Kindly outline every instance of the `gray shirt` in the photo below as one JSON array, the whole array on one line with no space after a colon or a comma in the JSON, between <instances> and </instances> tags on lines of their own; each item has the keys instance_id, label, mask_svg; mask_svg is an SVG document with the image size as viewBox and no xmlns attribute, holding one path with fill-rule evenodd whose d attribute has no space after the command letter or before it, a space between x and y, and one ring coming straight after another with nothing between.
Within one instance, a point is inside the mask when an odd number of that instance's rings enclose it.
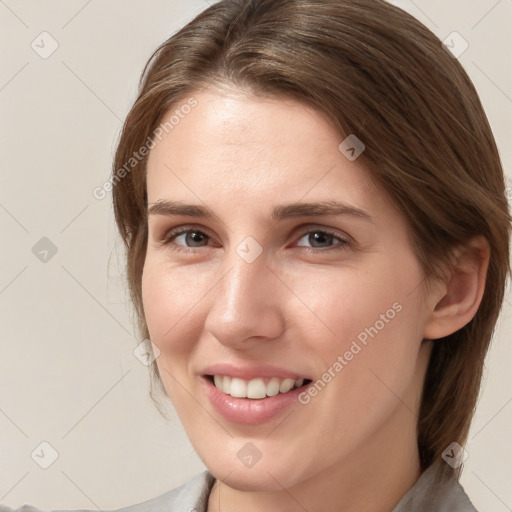
<instances>
[{"instance_id":1,"label":"gray shirt","mask_svg":"<svg viewBox=\"0 0 512 512\"><path fill-rule=\"evenodd\" d=\"M455 476L450 473L444 477L441 471L443 462L438 462L425 470L415 484L403 497L391 512L477 512ZM154 498L138 504L119 509L112 512L206 512L209 494L216 479L208 471L204 471L183 485ZM0 512L43 512L29 505L25 505L16 510L0 505ZM59 511L62 512L94 512L90 511Z\"/></svg>"}]
</instances>

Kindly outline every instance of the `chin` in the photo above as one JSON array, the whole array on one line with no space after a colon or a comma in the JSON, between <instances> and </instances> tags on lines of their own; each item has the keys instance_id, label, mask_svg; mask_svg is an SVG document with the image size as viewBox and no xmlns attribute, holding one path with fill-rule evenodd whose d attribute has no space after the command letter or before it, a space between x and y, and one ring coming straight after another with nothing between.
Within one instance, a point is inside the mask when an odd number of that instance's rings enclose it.
<instances>
[{"instance_id":1,"label":"chin","mask_svg":"<svg viewBox=\"0 0 512 512\"><path fill-rule=\"evenodd\" d=\"M294 461L286 462L281 459L278 464L269 460L265 463L262 459L251 467L246 467L241 463L237 459L235 464L232 460L220 461L218 460L212 464L205 463L211 474L218 480L232 488L246 492L266 492L281 491L285 488L290 488L300 484L306 477L304 474L304 469L299 466L298 461ZM294 468L293 474L289 469Z\"/></svg>"},{"instance_id":2,"label":"chin","mask_svg":"<svg viewBox=\"0 0 512 512\"><path fill-rule=\"evenodd\" d=\"M221 482L234 489L246 492L263 492L282 491L283 487L286 488L290 487L289 481L284 481L280 474L276 474L270 471L271 475L262 469L256 470L256 468L244 469L237 468L230 473L225 471L221 473L212 473L218 480L222 480L222 475L228 475Z\"/></svg>"}]
</instances>

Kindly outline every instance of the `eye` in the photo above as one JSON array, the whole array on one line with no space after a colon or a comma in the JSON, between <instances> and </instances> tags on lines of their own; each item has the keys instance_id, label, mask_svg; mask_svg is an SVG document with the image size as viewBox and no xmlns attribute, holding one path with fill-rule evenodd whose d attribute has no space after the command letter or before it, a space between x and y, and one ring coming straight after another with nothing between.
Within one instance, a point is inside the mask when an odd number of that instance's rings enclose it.
<instances>
[{"instance_id":1,"label":"eye","mask_svg":"<svg viewBox=\"0 0 512 512\"><path fill-rule=\"evenodd\" d=\"M178 228L168 232L161 242L164 245L176 245L175 250L185 250L188 248L194 248L207 246L210 239L209 235L198 229L190 228Z\"/></svg>"},{"instance_id":2,"label":"eye","mask_svg":"<svg viewBox=\"0 0 512 512\"><path fill-rule=\"evenodd\" d=\"M205 241L207 242L208 235L205 234L200 231L193 230L189 230L189 231L182 233L174 238L175 243L180 239L182 239L183 243L178 243L178 245L185 245L191 247L196 247L203 246Z\"/></svg>"},{"instance_id":3,"label":"eye","mask_svg":"<svg viewBox=\"0 0 512 512\"><path fill-rule=\"evenodd\" d=\"M323 250L333 250L342 249L349 244L349 241L331 232L320 229L316 229L305 232L296 245L299 247L304 247L315 250L316 249Z\"/></svg>"},{"instance_id":4,"label":"eye","mask_svg":"<svg viewBox=\"0 0 512 512\"><path fill-rule=\"evenodd\" d=\"M165 246L169 246L176 251L188 251L203 247L207 247L211 241L211 237L199 228L182 227L173 229L166 233L160 243ZM346 248L350 244L349 240L325 229L315 229L304 232L298 241L295 246L300 247L307 251L318 252L326 252L332 250L341 250Z\"/></svg>"}]
</instances>

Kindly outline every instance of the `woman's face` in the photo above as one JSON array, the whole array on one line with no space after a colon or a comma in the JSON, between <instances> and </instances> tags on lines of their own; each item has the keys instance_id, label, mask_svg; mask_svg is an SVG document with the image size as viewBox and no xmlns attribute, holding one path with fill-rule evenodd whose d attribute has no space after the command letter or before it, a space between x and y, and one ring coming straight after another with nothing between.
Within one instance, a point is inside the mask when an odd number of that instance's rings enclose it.
<instances>
[{"instance_id":1,"label":"woman's face","mask_svg":"<svg viewBox=\"0 0 512 512\"><path fill-rule=\"evenodd\" d=\"M289 488L334 470L353 471L361 463L377 465L388 456L399 462L416 457L416 414L430 346L421 340L434 304L425 291L422 270L408 240L405 221L384 194L372 184L348 142L339 150L343 139L321 114L293 100L257 98L245 93L197 92L192 95L198 105L183 110L179 120L150 153L148 164L149 239L142 281L144 309L151 338L160 351L157 363L165 387L194 446L212 474L234 487L246 490L271 490Z\"/></svg>"}]
</instances>

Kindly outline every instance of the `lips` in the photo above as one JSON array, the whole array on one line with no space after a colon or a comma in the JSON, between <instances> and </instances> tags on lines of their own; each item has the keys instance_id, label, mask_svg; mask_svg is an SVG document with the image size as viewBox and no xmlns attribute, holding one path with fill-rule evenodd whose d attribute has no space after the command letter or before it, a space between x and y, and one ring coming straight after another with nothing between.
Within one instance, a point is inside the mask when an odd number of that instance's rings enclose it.
<instances>
[{"instance_id":1,"label":"lips","mask_svg":"<svg viewBox=\"0 0 512 512\"><path fill-rule=\"evenodd\" d=\"M303 375L270 365L235 366L228 364L216 364L205 369L200 378L206 393L215 411L219 413L230 422L249 425L254 425L268 421L298 402L298 394L311 383L310 379Z\"/></svg>"}]
</instances>

